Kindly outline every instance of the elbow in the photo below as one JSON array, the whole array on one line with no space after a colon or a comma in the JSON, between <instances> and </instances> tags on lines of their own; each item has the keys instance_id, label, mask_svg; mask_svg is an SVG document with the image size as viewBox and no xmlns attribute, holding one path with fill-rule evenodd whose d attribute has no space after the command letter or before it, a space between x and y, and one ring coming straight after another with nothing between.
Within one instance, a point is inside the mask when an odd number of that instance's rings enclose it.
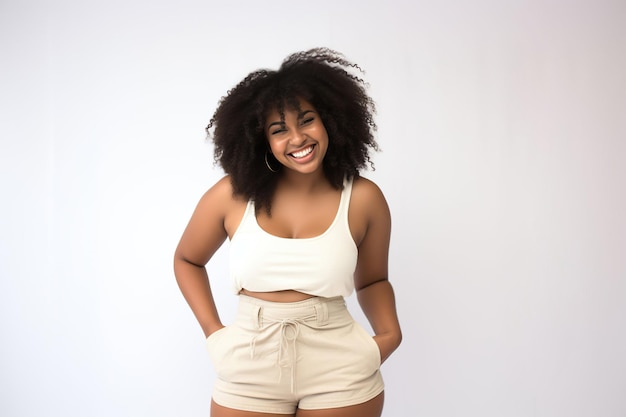
<instances>
[{"instance_id":1,"label":"elbow","mask_svg":"<svg viewBox=\"0 0 626 417\"><path fill-rule=\"evenodd\" d=\"M389 281L387 277L383 277L376 279L359 286L359 285L355 286L355 289L358 295L361 291L369 288L377 284L385 283L389 283Z\"/></svg>"},{"instance_id":2,"label":"elbow","mask_svg":"<svg viewBox=\"0 0 626 417\"><path fill-rule=\"evenodd\" d=\"M397 332L395 336L394 341L396 348L400 346L402 342L403 336L402 337L402 332L399 327Z\"/></svg>"}]
</instances>

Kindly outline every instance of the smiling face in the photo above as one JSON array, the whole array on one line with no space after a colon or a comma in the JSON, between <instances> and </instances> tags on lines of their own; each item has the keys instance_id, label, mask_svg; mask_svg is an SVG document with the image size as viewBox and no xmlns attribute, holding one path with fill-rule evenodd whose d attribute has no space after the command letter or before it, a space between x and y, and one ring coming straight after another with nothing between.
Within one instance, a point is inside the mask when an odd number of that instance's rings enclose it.
<instances>
[{"instance_id":1,"label":"smiling face","mask_svg":"<svg viewBox=\"0 0 626 417\"><path fill-rule=\"evenodd\" d=\"M300 99L299 104L300 109L287 108L283 111L285 120L281 120L281 116L277 109L270 112L266 119L265 132L271 151L276 159L287 169L297 173L308 174L321 172L323 168L323 162L328 146L328 136L323 122L313 106L307 101Z\"/></svg>"}]
</instances>

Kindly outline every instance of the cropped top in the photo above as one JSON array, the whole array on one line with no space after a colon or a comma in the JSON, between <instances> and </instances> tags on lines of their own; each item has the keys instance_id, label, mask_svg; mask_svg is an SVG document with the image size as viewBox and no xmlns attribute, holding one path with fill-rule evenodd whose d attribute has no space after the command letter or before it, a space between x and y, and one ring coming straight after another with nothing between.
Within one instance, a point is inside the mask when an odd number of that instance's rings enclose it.
<instances>
[{"instance_id":1,"label":"cropped top","mask_svg":"<svg viewBox=\"0 0 626 417\"><path fill-rule=\"evenodd\" d=\"M242 219L230 242L230 274L234 292L238 293L242 288L256 292L267 292L287 290L294 290L319 297L348 296L354 291L354 276L357 260L358 250L351 234L348 222L348 210L352 187L352 180L345 180L338 210L330 227L319 236L308 238L284 238L273 235L262 229L256 220L254 201L249 201Z\"/></svg>"}]
</instances>

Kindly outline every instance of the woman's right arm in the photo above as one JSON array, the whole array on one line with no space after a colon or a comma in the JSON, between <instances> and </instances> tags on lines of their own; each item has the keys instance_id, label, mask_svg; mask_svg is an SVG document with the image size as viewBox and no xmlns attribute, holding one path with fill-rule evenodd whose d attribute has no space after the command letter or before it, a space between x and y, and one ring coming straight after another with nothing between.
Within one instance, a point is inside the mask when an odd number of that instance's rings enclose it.
<instances>
[{"instance_id":1,"label":"woman's right arm","mask_svg":"<svg viewBox=\"0 0 626 417\"><path fill-rule=\"evenodd\" d=\"M202 196L185 230L177 247L174 258L174 270L178 286L206 336L223 327L218 314L212 294L205 265L228 237L225 227L225 218L233 202L232 189L229 178L225 177L219 181Z\"/></svg>"}]
</instances>

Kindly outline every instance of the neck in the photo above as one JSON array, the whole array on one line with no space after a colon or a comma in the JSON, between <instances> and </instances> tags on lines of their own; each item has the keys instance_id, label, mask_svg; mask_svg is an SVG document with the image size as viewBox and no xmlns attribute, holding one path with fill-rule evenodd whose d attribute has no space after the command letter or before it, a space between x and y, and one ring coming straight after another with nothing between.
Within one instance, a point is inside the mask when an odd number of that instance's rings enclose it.
<instances>
[{"instance_id":1,"label":"neck","mask_svg":"<svg viewBox=\"0 0 626 417\"><path fill-rule=\"evenodd\" d=\"M321 189L326 189L330 184L322 171L309 174L303 174L296 172L291 171L287 172L284 172L282 177L279 182L279 186L291 189L292 190L307 193L312 193Z\"/></svg>"}]
</instances>

